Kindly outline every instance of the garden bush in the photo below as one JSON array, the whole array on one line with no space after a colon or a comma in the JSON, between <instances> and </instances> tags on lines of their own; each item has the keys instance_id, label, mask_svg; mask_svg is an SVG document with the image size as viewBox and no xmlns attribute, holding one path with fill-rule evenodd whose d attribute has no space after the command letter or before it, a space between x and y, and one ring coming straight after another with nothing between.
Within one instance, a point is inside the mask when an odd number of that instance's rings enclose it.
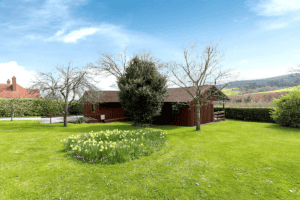
<instances>
[{"instance_id":1,"label":"garden bush","mask_svg":"<svg viewBox=\"0 0 300 200\"><path fill-rule=\"evenodd\" d=\"M276 105L274 109L271 114L275 122L283 126L289 127L298 128L300 127L300 90L295 90L295 91L285 96L281 96L281 98L276 100L277 99L273 99L273 101Z\"/></svg>"},{"instance_id":2,"label":"garden bush","mask_svg":"<svg viewBox=\"0 0 300 200\"><path fill-rule=\"evenodd\" d=\"M68 112L72 115L83 115L83 110L84 104L82 103L77 102L79 103L73 103L72 101L72 106L71 104L68 110Z\"/></svg>"}]
</instances>

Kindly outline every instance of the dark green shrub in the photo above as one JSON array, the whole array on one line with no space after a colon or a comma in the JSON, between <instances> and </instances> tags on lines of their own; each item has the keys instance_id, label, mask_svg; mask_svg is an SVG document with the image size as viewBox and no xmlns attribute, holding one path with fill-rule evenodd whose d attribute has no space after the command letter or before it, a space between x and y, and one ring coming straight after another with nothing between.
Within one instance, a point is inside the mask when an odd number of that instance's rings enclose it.
<instances>
[{"instance_id":1,"label":"dark green shrub","mask_svg":"<svg viewBox=\"0 0 300 200\"><path fill-rule=\"evenodd\" d=\"M289 127L298 128L300 127L300 90L295 90L295 91L285 96L283 96L279 99L273 99L273 101L276 105L277 106L273 109L276 111L272 111L271 114L272 117L275 122L283 126Z\"/></svg>"},{"instance_id":2,"label":"dark green shrub","mask_svg":"<svg viewBox=\"0 0 300 200\"><path fill-rule=\"evenodd\" d=\"M155 64L151 61L140 60L137 56L131 60L129 65L126 69L126 73L120 77L117 83L120 89L118 96L121 107L127 112L129 116L132 116L133 126L141 123L144 124L151 124L154 117L161 115L162 108L163 104L163 98L168 96L167 84L167 80L165 76L160 75Z\"/></svg>"},{"instance_id":3,"label":"dark green shrub","mask_svg":"<svg viewBox=\"0 0 300 200\"><path fill-rule=\"evenodd\" d=\"M71 104L68 111L70 114L71 115L83 115L83 110L84 104L82 103L72 103L72 106Z\"/></svg>"}]
</instances>

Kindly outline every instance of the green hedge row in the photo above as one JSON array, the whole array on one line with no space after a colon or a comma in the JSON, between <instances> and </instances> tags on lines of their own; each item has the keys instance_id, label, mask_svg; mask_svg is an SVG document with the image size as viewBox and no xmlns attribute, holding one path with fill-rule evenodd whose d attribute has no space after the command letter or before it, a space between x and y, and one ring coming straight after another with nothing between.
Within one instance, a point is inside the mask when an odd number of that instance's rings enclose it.
<instances>
[{"instance_id":1,"label":"green hedge row","mask_svg":"<svg viewBox=\"0 0 300 200\"><path fill-rule=\"evenodd\" d=\"M31 116L49 116L50 114L49 110L45 109L42 108L46 107L42 105L46 105L52 108L51 110L51 114L52 116L56 116L63 115L63 114L64 113L60 112L60 108L59 105L56 100L35 99L32 99L27 98L23 99L20 99L20 102L26 104L31 104L28 106L28 110L24 111L25 110L16 109L15 114L14 112L14 117ZM75 103L73 101L71 106L69 106L68 115L83 115L83 103ZM0 99L0 116L3 117L11 117L11 112L9 108L5 108L5 105L10 105L12 104L8 104L9 99L3 99ZM61 100L59 101L62 107L63 107L65 102Z\"/></svg>"}]
</instances>

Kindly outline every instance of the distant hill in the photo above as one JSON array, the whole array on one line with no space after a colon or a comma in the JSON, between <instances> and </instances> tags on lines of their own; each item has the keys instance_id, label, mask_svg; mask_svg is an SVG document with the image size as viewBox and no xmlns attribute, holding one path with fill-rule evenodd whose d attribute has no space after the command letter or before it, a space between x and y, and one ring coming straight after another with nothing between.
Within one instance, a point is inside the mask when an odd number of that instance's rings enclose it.
<instances>
[{"instance_id":1,"label":"distant hill","mask_svg":"<svg viewBox=\"0 0 300 200\"><path fill-rule=\"evenodd\" d=\"M227 86L223 89L229 89L241 87L246 88L244 87L249 87L250 89L254 89L266 87L273 87L279 89L296 86L300 85L300 73L294 73L294 74L278 76L269 78L252 80L238 81L229 82ZM223 85L217 85L215 86L219 89L225 85L226 84L221 84Z\"/></svg>"}]
</instances>

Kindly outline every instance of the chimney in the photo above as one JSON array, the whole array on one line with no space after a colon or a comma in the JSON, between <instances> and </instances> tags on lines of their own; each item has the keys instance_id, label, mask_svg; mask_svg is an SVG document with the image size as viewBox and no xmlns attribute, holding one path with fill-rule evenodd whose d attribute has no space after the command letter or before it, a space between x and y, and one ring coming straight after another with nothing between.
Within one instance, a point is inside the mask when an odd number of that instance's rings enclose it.
<instances>
[{"instance_id":1,"label":"chimney","mask_svg":"<svg viewBox=\"0 0 300 200\"><path fill-rule=\"evenodd\" d=\"M10 84L10 80L8 78L7 83L8 84Z\"/></svg>"},{"instance_id":2,"label":"chimney","mask_svg":"<svg viewBox=\"0 0 300 200\"><path fill-rule=\"evenodd\" d=\"M12 79L13 85L13 91L17 91L17 87L15 75Z\"/></svg>"}]
</instances>

